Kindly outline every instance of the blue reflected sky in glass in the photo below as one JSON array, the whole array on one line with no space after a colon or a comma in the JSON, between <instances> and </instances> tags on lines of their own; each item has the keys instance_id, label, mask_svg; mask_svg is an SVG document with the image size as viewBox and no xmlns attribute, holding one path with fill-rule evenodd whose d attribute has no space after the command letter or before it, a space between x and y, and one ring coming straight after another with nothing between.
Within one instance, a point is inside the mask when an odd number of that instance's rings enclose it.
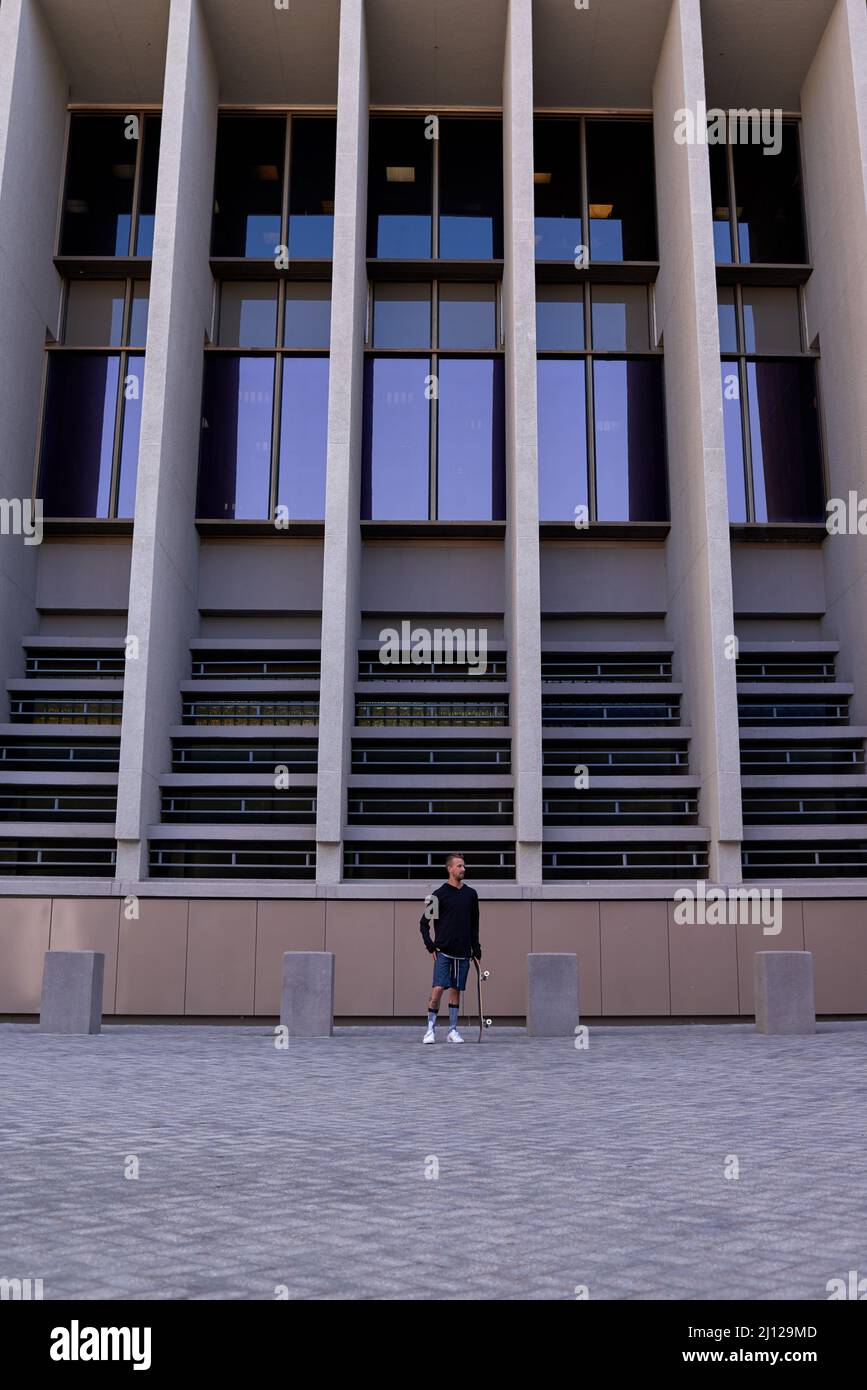
<instances>
[{"instance_id":1,"label":"blue reflected sky in glass","mask_svg":"<svg viewBox=\"0 0 867 1390\"><path fill-rule=\"evenodd\" d=\"M117 505L117 517L122 518L132 518L134 514L144 380L144 355L128 357L124 385L122 436Z\"/></svg>"},{"instance_id":2,"label":"blue reflected sky in glass","mask_svg":"<svg viewBox=\"0 0 867 1390\"><path fill-rule=\"evenodd\" d=\"M737 339L737 326L736 309L733 289L723 287L718 290L718 318L721 352L737 352L738 348Z\"/></svg>"},{"instance_id":3,"label":"blue reflected sky in glass","mask_svg":"<svg viewBox=\"0 0 867 1390\"><path fill-rule=\"evenodd\" d=\"M290 518L316 520L325 519L325 499L329 358L285 358L283 369L280 454L277 504L287 507Z\"/></svg>"},{"instance_id":4,"label":"blue reflected sky in glass","mask_svg":"<svg viewBox=\"0 0 867 1390\"><path fill-rule=\"evenodd\" d=\"M594 363L594 387L597 517L601 521L653 521L666 519L663 425L661 414L661 362L649 360L599 360Z\"/></svg>"},{"instance_id":5,"label":"blue reflected sky in glass","mask_svg":"<svg viewBox=\"0 0 867 1390\"><path fill-rule=\"evenodd\" d=\"M431 217L427 215L401 214L380 214L377 218L377 257L385 259L426 259L431 257Z\"/></svg>"},{"instance_id":6,"label":"blue reflected sky in glass","mask_svg":"<svg viewBox=\"0 0 867 1390\"><path fill-rule=\"evenodd\" d=\"M439 386L438 485L437 518L443 520L497 520L501 509L495 496L503 467L502 443L501 393L495 390L495 361L488 359L442 359L439 364Z\"/></svg>"},{"instance_id":7,"label":"blue reflected sky in glass","mask_svg":"<svg viewBox=\"0 0 867 1390\"><path fill-rule=\"evenodd\" d=\"M303 348L328 348L330 343L331 299L331 286L327 283L314 282L309 284L287 284L284 323L284 346Z\"/></svg>"},{"instance_id":8,"label":"blue reflected sky in glass","mask_svg":"<svg viewBox=\"0 0 867 1390\"><path fill-rule=\"evenodd\" d=\"M296 213L289 216L288 250L290 258L297 259L309 258L316 259L331 259L333 252L333 214L300 214Z\"/></svg>"},{"instance_id":9,"label":"blue reflected sky in glass","mask_svg":"<svg viewBox=\"0 0 867 1390\"><path fill-rule=\"evenodd\" d=\"M149 307L149 284L138 282L134 287L133 297L131 307L129 341L131 346L145 346L146 342Z\"/></svg>"},{"instance_id":10,"label":"blue reflected sky in glass","mask_svg":"<svg viewBox=\"0 0 867 1390\"><path fill-rule=\"evenodd\" d=\"M732 250L732 242L730 221L726 217L726 220L713 219L713 232L716 264L729 264L733 261Z\"/></svg>"},{"instance_id":11,"label":"blue reflected sky in glass","mask_svg":"<svg viewBox=\"0 0 867 1390\"><path fill-rule=\"evenodd\" d=\"M444 259L493 259L493 224L491 218L469 215L444 215L440 216L440 257Z\"/></svg>"},{"instance_id":12,"label":"blue reflected sky in glass","mask_svg":"<svg viewBox=\"0 0 867 1390\"><path fill-rule=\"evenodd\" d=\"M443 259L489 259L502 256L502 128L500 121L461 119L447 119L440 123L440 188L439 257Z\"/></svg>"},{"instance_id":13,"label":"blue reflected sky in glass","mask_svg":"<svg viewBox=\"0 0 867 1390\"><path fill-rule=\"evenodd\" d=\"M737 361L724 361L721 365L721 379L729 519L731 523L746 522L747 518L739 371Z\"/></svg>"},{"instance_id":14,"label":"blue reflected sky in glass","mask_svg":"<svg viewBox=\"0 0 867 1390\"><path fill-rule=\"evenodd\" d=\"M495 290L493 285L478 286L441 284L439 299L439 347L449 349L491 349L495 348L496 320Z\"/></svg>"},{"instance_id":15,"label":"blue reflected sky in glass","mask_svg":"<svg viewBox=\"0 0 867 1390\"><path fill-rule=\"evenodd\" d=\"M257 347L273 347L276 341L277 323L277 291L274 285L243 282L227 282L222 288L219 343L224 346Z\"/></svg>"},{"instance_id":16,"label":"blue reflected sky in glass","mask_svg":"<svg viewBox=\"0 0 867 1390\"><path fill-rule=\"evenodd\" d=\"M375 290L373 332L374 347L390 349L412 348L416 349L430 347L431 339L431 295L429 286L420 284L379 284Z\"/></svg>"},{"instance_id":17,"label":"blue reflected sky in glass","mask_svg":"<svg viewBox=\"0 0 867 1390\"><path fill-rule=\"evenodd\" d=\"M425 396L425 380L431 370L429 358L377 359L368 363L366 378L365 443L365 496L362 515L377 520L427 520L429 515L429 451L430 403Z\"/></svg>"},{"instance_id":18,"label":"blue reflected sky in glass","mask_svg":"<svg viewBox=\"0 0 867 1390\"><path fill-rule=\"evenodd\" d=\"M592 260L622 261L624 257L623 252L623 230L622 221L612 216L607 218L590 218L590 251Z\"/></svg>"},{"instance_id":19,"label":"blue reflected sky in glass","mask_svg":"<svg viewBox=\"0 0 867 1390\"><path fill-rule=\"evenodd\" d=\"M599 351L646 351L649 346L646 290L640 286L624 286L620 287L594 286L591 295L591 326L593 349Z\"/></svg>"},{"instance_id":20,"label":"blue reflected sky in glass","mask_svg":"<svg viewBox=\"0 0 867 1390\"><path fill-rule=\"evenodd\" d=\"M765 462L763 454L762 432L756 375L757 363L748 362L746 366L747 372L748 410L749 419L754 506L756 522L768 522L768 510L765 483Z\"/></svg>"},{"instance_id":21,"label":"blue reflected sky in glass","mask_svg":"<svg viewBox=\"0 0 867 1390\"><path fill-rule=\"evenodd\" d=\"M280 215L266 214L247 214L244 219L245 235L244 256L254 258L273 258L281 241Z\"/></svg>"},{"instance_id":22,"label":"blue reflected sky in glass","mask_svg":"<svg viewBox=\"0 0 867 1390\"><path fill-rule=\"evenodd\" d=\"M537 291L536 322L537 351L559 351L582 350L584 346L584 311L582 291L576 287L556 286L538 286Z\"/></svg>"},{"instance_id":23,"label":"blue reflected sky in glass","mask_svg":"<svg viewBox=\"0 0 867 1390\"><path fill-rule=\"evenodd\" d=\"M104 518L109 515L112 465L119 373L118 356L55 354L50 362L40 486L46 516Z\"/></svg>"},{"instance_id":24,"label":"blue reflected sky in glass","mask_svg":"<svg viewBox=\"0 0 867 1390\"><path fill-rule=\"evenodd\" d=\"M559 260L574 261L581 243L581 219L565 217L546 217L536 216L535 221L535 229L536 259L540 261Z\"/></svg>"},{"instance_id":25,"label":"blue reflected sky in glass","mask_svg":"<svg viewBox=\"0 0 867 1390\"><path fill-rule=\"evenodd\" d=\"M212 356L207 359L203 416L208 426L203 428L199 491L199 516L220 519L267 519L269 515L270 469L274 360L270 358Z\"/></svg>"},{"instance_id":26,"label":"blue reflected sky in glass","mask_svg":"<svg viewBox=\"0 0 867 1390\"><path fill-rule=\"evenodd\" d=\"M432 254L433 141L425 136L429 131L422 116L397 118L377 117L371 118L368 169L368 252L370 256L387 259L429 259Z\"/></svg>"},{"instance_id":27,"label":"blue reflected sky in glass","mask_svg":"<svg viewBox=\"0 0 867 1390\"><path fill-rule=\"evenodd\" d=\"M575 507L588 504L585 381L584 360L544 359L537 363L539 473L539 516L541 521L575 520Z\"/></svg>"}]
</instances>

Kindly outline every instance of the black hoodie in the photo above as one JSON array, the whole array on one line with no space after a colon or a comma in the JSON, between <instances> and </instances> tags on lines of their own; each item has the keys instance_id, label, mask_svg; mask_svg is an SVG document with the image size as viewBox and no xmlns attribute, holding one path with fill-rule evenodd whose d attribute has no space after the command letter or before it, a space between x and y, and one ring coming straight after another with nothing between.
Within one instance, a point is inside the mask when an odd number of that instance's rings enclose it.
<instances>
[{"instance_id":1,"label":"black hoodie","mask_svg":"<svg viewBox=\"0 0 867 1390\"><path fill-rule=\"evenodd\" d=\"M432 895L438 902L438 914L433 920L435 939L431 940L430 930L431 922L425 912L420 919L420 929L426 948L430 952L437 950L453 957L482 959L479 941L479 900L476 891L465 883L458 889L446 881Z\"/></svg>"}]
</instances>

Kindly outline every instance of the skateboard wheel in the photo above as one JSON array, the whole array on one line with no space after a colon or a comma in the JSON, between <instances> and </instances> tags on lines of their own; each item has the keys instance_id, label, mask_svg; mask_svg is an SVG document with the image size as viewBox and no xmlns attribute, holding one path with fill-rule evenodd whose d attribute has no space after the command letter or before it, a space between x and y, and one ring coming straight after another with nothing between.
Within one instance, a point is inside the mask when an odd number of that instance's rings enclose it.
<instances>
[{"instance_id":1,"label":"skateboard wheel","mask_svg":"<svg viewBox=\"0 0 867 1390\"><path fill-rule=\"evenodd\" d=\"M489 1029L492 1025L492 1019L488 1018L484 1020L484 1026Z\"/></svg>"},{"instance_id":2,"label":"skateboard wheel","mask_svg":"<svg viewBox=\"0 0 867 1390\"><path fill-rule=\"evenodd\" d=\"M490 975L490 971L486 970L482 972L482 979L486 980L488 979Z\"/></svg>"}]
</instances>

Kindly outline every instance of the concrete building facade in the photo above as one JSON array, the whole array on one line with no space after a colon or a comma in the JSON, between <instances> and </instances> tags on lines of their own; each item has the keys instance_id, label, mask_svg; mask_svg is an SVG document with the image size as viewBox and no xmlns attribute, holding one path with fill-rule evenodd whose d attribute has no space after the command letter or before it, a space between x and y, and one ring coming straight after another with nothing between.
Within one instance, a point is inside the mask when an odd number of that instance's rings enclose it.
<instances>
[{"instance_id":1,"label":"concrete building facade","mask_svg":"<svg viewBox=\"0 0 867 1390\"><path fill-rule=\"evenodd\" d=\"M417 922L449 850L461 851L483 902L482 935L494 1017L524 1016L528 951L578 951L584 1017L735 1017L751 1013L755 950L811 949L820 1013L867 1014L867 517L867 397L867 7L857 0L379 0L86 0L3 0L0 21L0 1014L35 1012L45 949L105 950L105 1012L125 1018L275 1016L283 950L334 950L338 1017L407 1018L423 1013L430 973ZM698 899L750 889L753 898L685 922L684 889Z\"/></svg>"}]
</instances>

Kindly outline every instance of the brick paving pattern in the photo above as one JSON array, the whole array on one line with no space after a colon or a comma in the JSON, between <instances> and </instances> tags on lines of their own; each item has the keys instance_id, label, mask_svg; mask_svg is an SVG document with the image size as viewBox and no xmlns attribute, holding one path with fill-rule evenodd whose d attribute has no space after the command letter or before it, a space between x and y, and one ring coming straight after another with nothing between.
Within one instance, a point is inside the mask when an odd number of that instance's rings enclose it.
<instances>
[{"instance_id":1,"label":"brick paving pattern","mask_svg":"<svg viewBox=\"0 0 867 1390\"><path fill-rule=\"evenodd\" d=\"M867 1024L840 1022L804 1038L759 1037L750 1026L591 1027L589 1050L577 1051L570 1040L529 1039L519 1030L492 1028L481 1045L449 1046L441 1024L437 1047L421 1047L419 1028L339 1029L332 1040L295 1040L279 1051L269 1026L221 1027L106 1026L97 1037L49 1037L26 1025L0 1025L0 1278L43 1278L45 1299L273 1298L281 1285L292 1299L572 1299L584 1284L591 1299L827 1299L826 1282L855 1268L867 1277L867 1185L864 1162L867 1119ZM128 1154L139 1159L139 1179L123 1177ZM729 1155L738 1157L739 1178L724 1177ZM438 1159L439 1177L424 1177L428 1158Z\"/></svg>"}]
</instances>

